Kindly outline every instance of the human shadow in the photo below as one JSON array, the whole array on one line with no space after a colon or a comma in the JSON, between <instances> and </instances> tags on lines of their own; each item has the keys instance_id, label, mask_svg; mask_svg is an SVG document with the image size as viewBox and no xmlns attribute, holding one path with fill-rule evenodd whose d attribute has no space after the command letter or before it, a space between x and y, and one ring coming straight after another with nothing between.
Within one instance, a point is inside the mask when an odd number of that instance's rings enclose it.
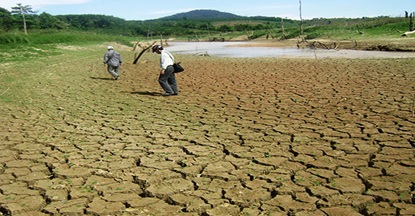
<instances>
[{"instance_id":1,"label":"human shadow","mask_svg":"<svg viewBox=\"0 0 415 216\"><path fill-rule=\"evenodd\" d=\"M90 77L91 79L100 80L114 80L112 78L104 77L106 78L98 77Z\"/></svg>"},{"instance_id":2,"label":"human shadow","mask_svg":"<svg viewBox=\"0 0 415 216\"><path fill-rule=\"evenodd\" d=\"M138 92L131 92L131 94L135 94L149 96L162 96L162 93L158 92L141 91L140 91Z\"/></svg>"}]
</instances>

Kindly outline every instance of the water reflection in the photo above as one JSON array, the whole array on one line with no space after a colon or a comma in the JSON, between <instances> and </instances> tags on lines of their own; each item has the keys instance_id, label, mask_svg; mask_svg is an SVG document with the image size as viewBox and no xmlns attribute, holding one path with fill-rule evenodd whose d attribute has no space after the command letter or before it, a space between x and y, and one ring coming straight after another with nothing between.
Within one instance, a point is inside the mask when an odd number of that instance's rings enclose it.
<instances>
[{"instance_id":1,"label":"water reflection","mask_svg":"<svg viewBox=\"0 0 415 216\"><path fill-rule=\"evenodd\" d=\"M415 53L409 52L393 52L371 51L345 50L322 50L302 49L292 48L270 47L264 47L240 46L253 42L170 42L169 45L168 50L174 53L181 54L191 54L200 55L207 54L211 56L245 58L264 57L285 57L290 58L294 57L301 58L400 58L415 57Z\"/></svg>"}]
</instances>

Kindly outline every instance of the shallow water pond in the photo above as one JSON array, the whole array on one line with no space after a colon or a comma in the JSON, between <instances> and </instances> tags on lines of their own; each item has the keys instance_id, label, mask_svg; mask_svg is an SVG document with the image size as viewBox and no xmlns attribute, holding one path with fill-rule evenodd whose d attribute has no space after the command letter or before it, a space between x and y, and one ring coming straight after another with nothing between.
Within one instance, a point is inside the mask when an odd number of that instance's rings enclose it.
<instances>
[{"instance_id":1,"label":"shallow water pond","mask_svg":"<svg viewBox=\"0 0 415 216\"><path fill-rule=\"evenodd\" d=\"M244 46L253 42L170 42L169 45L168 50L174 53L181 54L190 54L201 55L206 54L210 56L231 57L247 58L264 57L282 57L291 58L295 57L302 58L410 58L415 57L415 53L409 52L395 52L373 51L347 50L324 50L302 49L293 48L271 47L266 47Z\"/></svg>"}]
</instances>

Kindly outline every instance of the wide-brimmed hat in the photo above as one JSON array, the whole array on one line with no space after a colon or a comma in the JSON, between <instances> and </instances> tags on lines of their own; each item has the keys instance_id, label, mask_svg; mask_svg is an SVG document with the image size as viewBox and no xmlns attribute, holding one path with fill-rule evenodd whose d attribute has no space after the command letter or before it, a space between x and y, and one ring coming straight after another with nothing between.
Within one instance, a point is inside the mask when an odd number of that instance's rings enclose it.
<instances>
[{"instance_id":1,"label":"wide-brimmed hat","mask_svg":"<svg viewBox=\"0 0 415 216\"><path fill-rule=\"evenodd\" d=\"M112 50L113 48L113 46L108 46L107 48L108 50Z\"/></svg>"}]
</instances>

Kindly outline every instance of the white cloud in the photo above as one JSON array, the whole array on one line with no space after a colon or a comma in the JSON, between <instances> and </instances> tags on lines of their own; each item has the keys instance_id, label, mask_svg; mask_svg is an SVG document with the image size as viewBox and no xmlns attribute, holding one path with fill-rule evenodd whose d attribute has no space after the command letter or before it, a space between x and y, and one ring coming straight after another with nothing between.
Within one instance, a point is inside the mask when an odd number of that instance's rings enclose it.
<instances>
[{"instance_id":1,"label":"white cloud","mask_svg":"<svg viewBox=\"0 0 415 216\"><path fill-rule=\"evenodd\" d=\"M4 8L8 10L20 3L23 5L29 5L35 10L40 7L48 5L60 5L77 4L81 4L86 3L92 1L90 0L9 0L5 1L1 1L0 3L0 7Z\"/></svg>"}]
</instances>

